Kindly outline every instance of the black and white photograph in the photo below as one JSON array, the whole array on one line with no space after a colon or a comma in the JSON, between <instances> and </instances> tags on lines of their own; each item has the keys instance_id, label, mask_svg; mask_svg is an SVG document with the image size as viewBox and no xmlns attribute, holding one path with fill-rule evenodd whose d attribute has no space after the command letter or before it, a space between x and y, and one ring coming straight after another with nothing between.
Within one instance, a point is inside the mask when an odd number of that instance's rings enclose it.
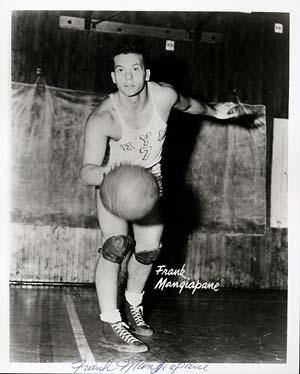
<instances>
[{"instance_id":1,"label":"black and white photograph","mask_svg":"<svg viewBox=\"0 0 300 374\"><path fill-rule=\"evenodd\" d=\"M184 10L101 9L100 2L96 9L40 10L13 9L10 13L10 61L8 99L10 148L9 159L9 232L7 298L8 372L64 372L76 374L117 373L203 374L224 372L237 373L299 373L299 293L295 268L298 264L299 241L289 237L299 223L289 219L294 204L290 202L290 165L296 163L289 140L293 138L291 64L294 17L290 10L232 9ZM300 203L296 195L295 208Z\"/></svg>"}]
</instances>

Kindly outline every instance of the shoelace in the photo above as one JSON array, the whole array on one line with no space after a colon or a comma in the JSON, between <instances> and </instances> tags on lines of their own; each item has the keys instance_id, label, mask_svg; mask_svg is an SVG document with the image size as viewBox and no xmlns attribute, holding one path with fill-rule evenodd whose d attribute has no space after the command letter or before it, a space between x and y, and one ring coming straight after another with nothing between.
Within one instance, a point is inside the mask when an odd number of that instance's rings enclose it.
<instances>
[{"instance_id":1,"label":"shoelace","mask_svg":"<svg viewBox=\"0 0 300 374\"><path fill-rule=\"evenodd\" d=\"M129 328L126 323L122 322L120 322L112 325L114 330L122 340L126 342L126 343L133 344L136 342L139 342L139 340L134 337L127 329L128 328Z\"/></svg>"},{"instance_id":2,"label":"shoelace","mask_svg":"<svg viewBox=\"0 0 300 374\"><path fill-rule=\"evenodd\" d=\"M141 306L133 307L135 306L130 306L131 312L135 321L138 326L148 326L145 322L143 318L143 307Z\"/></svg>"}]
</instances>

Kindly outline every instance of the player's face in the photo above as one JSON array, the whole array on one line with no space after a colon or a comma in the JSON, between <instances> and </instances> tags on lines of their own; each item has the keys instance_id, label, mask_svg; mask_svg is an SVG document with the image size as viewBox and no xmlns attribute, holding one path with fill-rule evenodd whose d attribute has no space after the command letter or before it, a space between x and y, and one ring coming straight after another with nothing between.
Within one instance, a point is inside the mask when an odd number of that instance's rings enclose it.
<instances>
[{"instance_id":1,"label":"player's face","mask_svg":"<svg viewBox=\"0 0 300 374\"><path fill-rule=\"evenodd\" d=\"M117 85L119 91L128 96L134 96L140 93L145 86L145 82L149 80L150 76L150 71L144 67L143 60L142 56L134 53L127 54L121 54L114 57L114 70L111 74L113 82Z\"/></svg>"}]
</instances>

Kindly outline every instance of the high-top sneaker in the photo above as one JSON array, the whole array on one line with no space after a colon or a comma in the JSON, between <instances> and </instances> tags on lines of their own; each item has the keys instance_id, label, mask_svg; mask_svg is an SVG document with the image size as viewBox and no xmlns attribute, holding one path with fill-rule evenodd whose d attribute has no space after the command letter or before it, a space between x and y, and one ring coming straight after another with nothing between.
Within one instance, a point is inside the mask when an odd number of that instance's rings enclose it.
<instances>
[{"instance_id":1,"label":"high-top sneaker","mask_svg":"<svg viewBox=\"0 0 300 374\"><path fill-rule=\"evenodd\" d=\"M102 340L99 341L98 344L106 348L110 348L122 352L139 353L148 351L148 346L134 336L129 332L128 327L125 322L119 321L121 322L111 323L101 321L102 327Z\"/></svg>"},{"instance_id":2,"label":"high-top sneaker","mask_svg":"<svg viewBox=\"0 0 300 374\"><path fill-rule=\"evenodd\" d=\"M134 334L144 336L149 336L153 335L153 331L151 327L144 321L143 314L143 309L142 305L134 306L133 306L126 301L125 304L125 311L127 319L128 324Z\"/></svg>"}]
</instances>

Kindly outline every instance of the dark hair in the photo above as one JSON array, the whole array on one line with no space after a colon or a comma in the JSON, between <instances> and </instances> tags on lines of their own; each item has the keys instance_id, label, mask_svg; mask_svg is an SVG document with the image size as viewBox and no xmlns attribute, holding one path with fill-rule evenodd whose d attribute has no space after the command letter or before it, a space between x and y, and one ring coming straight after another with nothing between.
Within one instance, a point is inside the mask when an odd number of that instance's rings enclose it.
<instances>
[{"instance_id":1,"label":"dark hair","mask_svg":"<svg viewBox=\"0 0 300 374\"><path fill-rule=\"evenodd\" d=\"M133 41L125 41L116 46L113 50L111 55L111 59L110 59L112 71L114 70L114 57L121 54L129 54L131 53L136 54L142 56L145 69L148 67L148 56L142 45Z\"/></svg>"}]
</instances>

